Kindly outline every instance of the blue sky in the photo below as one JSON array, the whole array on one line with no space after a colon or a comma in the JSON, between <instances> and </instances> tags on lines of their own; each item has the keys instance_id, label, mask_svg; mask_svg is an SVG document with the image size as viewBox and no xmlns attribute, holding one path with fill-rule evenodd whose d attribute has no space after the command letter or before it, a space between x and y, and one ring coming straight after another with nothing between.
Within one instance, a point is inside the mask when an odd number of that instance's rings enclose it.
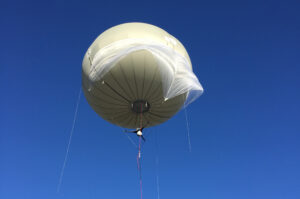
<instances>
[{"instance_id":1,"label":"blue sky","mask_svg":"<svg viewBox=\"0 0 300 199\"><path fill-rule=\"evenodd\" d=\"M72 123L76 101L81 83L81 64L84 53L95 38L109 27L126 22L144 22L159 26L178 38L185 46L190 55L194 70L205 90L204 94L187 108L191 132L192 153L188 151L187 131L184 112L180 112L169 121L157 127L146 129L147 141L143 149L143 185L144 199L158 199L156 179L158 173L160 199L242 199L284 199L300 199L300 123L299 119L300 103L300 55L300 3L296 1L109 1L19 1L2 2L0 10L1 37L0 82L1 95L0 112L0 199L90 199L139 198L139 189L136 160L136 150L122 133L122 129L106 122L94 113L83 96L80 102L78 116L60 193L55 193ZM159 157L159 164L154 163Z\"/></svg>"}]
</instances>

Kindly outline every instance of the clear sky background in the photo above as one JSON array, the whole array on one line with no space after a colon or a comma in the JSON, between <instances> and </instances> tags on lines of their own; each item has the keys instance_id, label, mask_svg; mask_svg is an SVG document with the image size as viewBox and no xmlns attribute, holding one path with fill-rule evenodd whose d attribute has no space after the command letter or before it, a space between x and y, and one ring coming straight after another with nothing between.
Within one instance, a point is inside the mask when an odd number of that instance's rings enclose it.
<instances>
[{"instance_id":1,"label":"clear sky background","mask_svg":"<svg viewBox=\"0 0 300 199\"><path fill-rule=\"evenodd\" d=\"M300 199L300 191L300 25L300 1L121 1L51 1L18 1L1 2L0 15L0 48L1 52L0 67L0 199L96 199L139 198L139 189L136 160L137 150L122 133L122 129L103 120L91 109L82 95L78 116L60 193L56 192L75 109L76 101L81 84L81 64L84 53L97 36L108 28L126 22L145 22L161 27L179 39L185 46L191 58L194 70L205 90L204 94L187 108L191 134L192 153L189 153L185 116L183 110L167 122L157 127L146 129L147 141L143 149L143 183L144 199L158 199L156 178L159 177L159 199ZM157 157L160 163L155 163Z\"/></svg>"}]
</instances>

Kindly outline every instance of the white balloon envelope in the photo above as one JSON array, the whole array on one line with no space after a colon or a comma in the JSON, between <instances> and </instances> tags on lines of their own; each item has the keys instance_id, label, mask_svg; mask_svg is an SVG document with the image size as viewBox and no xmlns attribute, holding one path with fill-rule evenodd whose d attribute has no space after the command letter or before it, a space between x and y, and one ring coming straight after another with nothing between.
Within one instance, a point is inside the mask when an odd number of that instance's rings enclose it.
<instances>
[{"instance_id":1,"label":"white balloon envelope","mask_svg":"<svg viewBox=\"0 0 300 199\"><path fill-rule=\"evenodd\" d=\"M193 73L190 59L183 45L174 37L158 27L149 24L141 23L127 23L110 28L99 36L90 47L85 55L83 62L82 84L85 95L90 105L101 117L114 124L127 128L137 128L143 126L154 126L166 121L174 115L185 103L186 105L193 101L202 94L203 89L195 74Z\"/></svg>"}]
</instances>

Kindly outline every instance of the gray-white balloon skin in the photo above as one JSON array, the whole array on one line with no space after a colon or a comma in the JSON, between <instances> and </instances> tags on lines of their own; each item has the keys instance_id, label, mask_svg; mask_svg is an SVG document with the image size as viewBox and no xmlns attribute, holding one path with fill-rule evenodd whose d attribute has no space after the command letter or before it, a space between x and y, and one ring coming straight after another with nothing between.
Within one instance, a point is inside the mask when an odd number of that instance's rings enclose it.
<instances>
[{"instance_id":1,"label":"gray-white balloon skin","mask_svg":"<svg viewBox=\"0 0 300 199\"><path fill-rule=\"evenodd\" d=\"M126 23L111 28L102 33L92 44L87 51L84 57L82 67L82 85L85 96L90 105L96 113L106 120L116 125L126 128L138 128L146 126L148 127L160 124L169 119L181 109L191 91L196 91L193 100L203 92L203 88L192 70L191 62L187 52L182 44L174 37L162 29L152 25L143 23Z\"/></svg>"}]
</instances>

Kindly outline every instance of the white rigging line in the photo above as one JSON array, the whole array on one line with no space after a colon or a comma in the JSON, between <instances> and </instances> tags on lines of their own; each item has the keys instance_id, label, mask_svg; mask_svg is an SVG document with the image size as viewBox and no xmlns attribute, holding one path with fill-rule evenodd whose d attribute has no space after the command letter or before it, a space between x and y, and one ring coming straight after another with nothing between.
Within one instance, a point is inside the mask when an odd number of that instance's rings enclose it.
<instances>
[{"instance_id":1,"label":"white rigging line","mask_svg":"<svg viewBox=\"0 0 300 199\"><path fill-rule=\"evenodd\" d=\"M158 147L158 137L157 133L159 132L155 132L155 152L156 156L155 158L155 162L156 170L155 168L156 178L156 185L157 195L157 199L160 199L160 195L159 182L159 162Z\"/></svg>"},{"instance_id":2,"label":"white rigging line","mask_svg":"<svg viewBox=\"0 0 300 199\"><path fill-rule=\"evenodd\" d=\"M156 181L157 195L157 199L160 199L160 195L159 182L159 173L158 169L159 165L159 159L157 154L156 161L155 160L156 164L156 168L157 166L156 175Z\"/></svg>"},{"instance_id":3,"label":"white rigging line","mask_svg":"<svg viewBox=\"0 0 300 199\"><path fill-rule=\"evenodd\" d=\"M189 152L193 151L192 150L191 144L190 133L190 128L188 120L188 117L186 105L184 105L184 109L186 122L187 134L189 148Z\"/></svg>"},{"instance_id":4,"label":"white rigging line","mask_svg":"<svg viewBox=\"0 0 300 199\"><path fill-rule=\"evenodd\" d=\"M70 147L74 131L74 129L77 117L78 109L81 96L82 90L81 86L80 89L76 105L73 121L72 126L70 133L69 139L66 152L63 164L61 171L59 180L57 188L57 193L61 192L60 191L61 186L64 173L64 172L66 165L68 157Z\"/></svg>"},{"instance_id":5,"label":"white rigging line","mask_svg":"<svg viewBox=\"0 0 300 199\"><path fill-rule=\"evenodd\" d=\"M125 132L126 133L124 133L131 143L137 148L139 147L137 145L130 136Z\"/></svg>"},{"instance_id":6,"label":"white rigging line","mask_svg":"<svg viewBox=\"0 0 300 199\"><path fill-rule=\"evenodd\" d=\"M130 137L126 131L126 129L125 131L122 127L118 127L123 131L120 131L125 133L121 133L125 135L135 148L138 148L137 144L136 144L132 138ZM113 122L115 121L113 116L112 118L111 118Z\"/></svg>"}]
</instances>

